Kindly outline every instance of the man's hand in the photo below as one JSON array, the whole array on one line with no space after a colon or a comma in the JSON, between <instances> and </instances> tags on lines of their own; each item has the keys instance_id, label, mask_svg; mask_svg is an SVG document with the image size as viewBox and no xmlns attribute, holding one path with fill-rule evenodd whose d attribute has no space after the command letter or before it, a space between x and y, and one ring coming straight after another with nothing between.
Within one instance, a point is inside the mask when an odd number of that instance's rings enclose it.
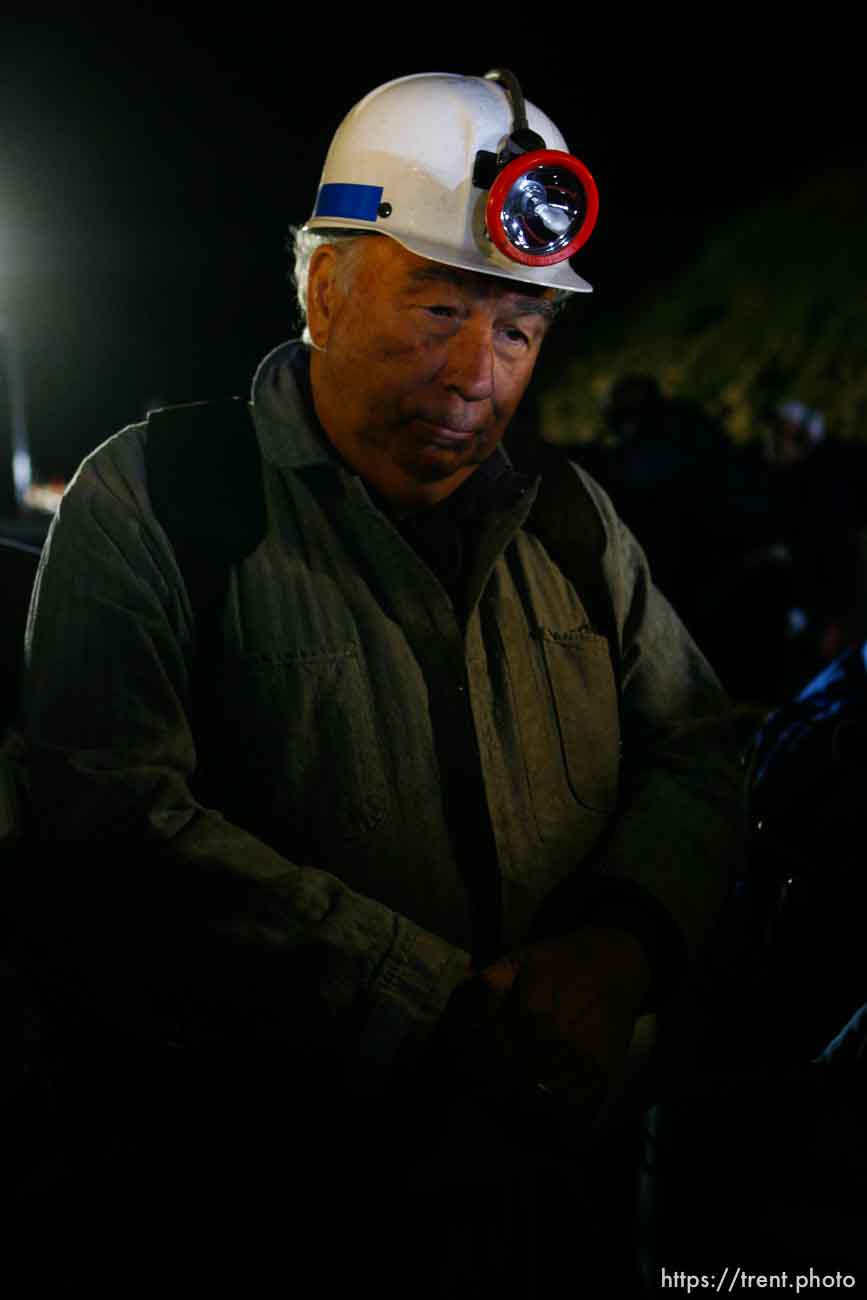
<instances>
[{"instance_id":1,"label":"man's hand","mask_svg":"<svg viewBox=\"0 0 867 1300\"><path fill-rule=\"evenodd\" d=\"M588 925L568 937L536 943L487 967L456 990L444 1013L437 1045L461 1083L481 1101L518 1103L542 1089L583 1113L590 1124L622 1073L634 1026L650 986L651 969L640 942L625 931Z\"/></svg>"}]
</instances>

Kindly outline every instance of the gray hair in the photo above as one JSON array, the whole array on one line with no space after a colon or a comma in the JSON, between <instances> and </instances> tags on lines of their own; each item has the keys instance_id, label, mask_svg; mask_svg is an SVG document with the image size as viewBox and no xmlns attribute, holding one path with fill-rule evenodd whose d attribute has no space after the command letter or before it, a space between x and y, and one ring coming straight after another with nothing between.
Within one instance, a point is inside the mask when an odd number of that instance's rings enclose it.
<instances>
[{"instance_id":1,"label":"gray hair","mask_svg":"<svg viewBox=\"0 0 867 1300\"><path fill-rule=\"evenodd\" d=\"M343 262L345 255L356 242L374 233L349 229L310 230L304 227L291 227L289 233L289 245L294 261L293 276L300 320L302 327L302 341L312 346L307 321L307 301L308 277L311 259L318 248L325 245L332 245L338 253L338 262Z\"/></svg>"}]
</instances>

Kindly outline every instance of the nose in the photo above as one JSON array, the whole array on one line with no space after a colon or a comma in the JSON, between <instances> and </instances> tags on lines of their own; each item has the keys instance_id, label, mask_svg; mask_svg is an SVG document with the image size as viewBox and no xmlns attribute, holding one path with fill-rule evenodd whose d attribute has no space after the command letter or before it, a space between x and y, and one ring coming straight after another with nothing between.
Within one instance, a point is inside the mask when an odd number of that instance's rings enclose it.
<instances>
[{"instance_id":1,"label":"nose","mask_svg":"<svg viewBox=\"0 0 867 1300\"><path fill-rule=\"evenodd\" d=\"M492 328L488 321L467 322L450 340L444 378L447 387L467 402L481 401L490 398L494 392L494 344Z\"/></svg>"}]
</instances>

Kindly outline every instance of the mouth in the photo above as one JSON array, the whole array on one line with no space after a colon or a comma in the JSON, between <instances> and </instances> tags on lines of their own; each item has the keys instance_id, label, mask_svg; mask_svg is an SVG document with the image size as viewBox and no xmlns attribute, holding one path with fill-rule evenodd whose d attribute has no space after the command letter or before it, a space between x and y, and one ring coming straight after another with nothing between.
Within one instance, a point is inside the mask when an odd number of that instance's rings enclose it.
<instances>
[{"instance_id":1,"label":"mouth","mask_svg":"<svg viewBox=\"0 0 867 1300\"><path fill-rule=\"evenodd\" d=\"M419 418L416 422L424 432L427 441L436 445L456 447L468 444L482 432L478 428L462 429Z\"/></svg>"}]
</instances>

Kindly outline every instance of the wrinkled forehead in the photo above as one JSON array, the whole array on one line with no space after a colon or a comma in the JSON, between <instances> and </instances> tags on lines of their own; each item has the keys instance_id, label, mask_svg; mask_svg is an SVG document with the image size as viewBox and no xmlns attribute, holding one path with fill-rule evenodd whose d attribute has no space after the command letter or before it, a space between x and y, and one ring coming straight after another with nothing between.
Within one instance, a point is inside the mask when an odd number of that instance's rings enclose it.
<instances>
[{"instance_id":1,"label":"wrinkled forehead","mask_svg":"<svg viewBox=\"0 0 867 1300\"><path fill-rule=\"evenodd\" d=\"M441 285L454 288L464 297L468 296L475 300L492 304L494 311L505 311L511 315L524 317L531 316L539 317L547 325L554 319L556 312L554 291L540 286L522 285L480 273L464 272L436 263L430 263L429 269L420 269L410 274L410 283Z\"/></svg>"},{"instance_id":2,"label":"wrinkled forehead","mask_svg":"<svg viewBox=\"0 0 867 1300\"><path fill-rule=\"evenodd\" d=\"M388 265L390 271L408 290L414 287L437 286L453 289L476 298L488 300L507 299L514 306L549 318L553 316L556 291L547 286L531 284L472 270L460 268L425 258L411 252L394 240L382 236L363 239L363 244L367 246L364 254L374 262Z\"/></svg>"}]
</instances>

